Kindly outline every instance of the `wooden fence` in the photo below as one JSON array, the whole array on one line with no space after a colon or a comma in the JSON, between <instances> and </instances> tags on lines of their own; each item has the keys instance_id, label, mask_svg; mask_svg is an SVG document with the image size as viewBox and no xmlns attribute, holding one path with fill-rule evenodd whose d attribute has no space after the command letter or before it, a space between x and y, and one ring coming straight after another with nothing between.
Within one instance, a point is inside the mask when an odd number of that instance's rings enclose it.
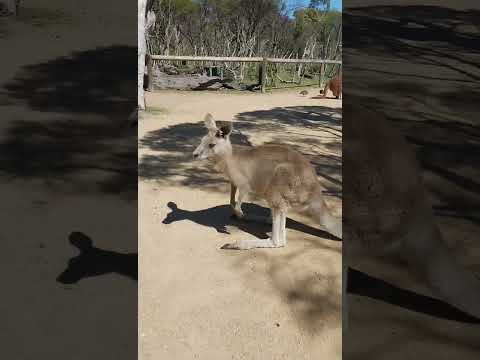
<instances>
[{"instance_id":1,"label":"wooden fence","mask_svg":"<svg viewBox=\"0 0 480 360\"><path fill-rule=\"evenodd\" d=\"M224 57L202 56L180 56L158 55L147 55L147 66L149 77L153 72L153 61L178 61L229 62L246 62L261 63L259 75L259 83L261 87L261 92L265 94L266 86L266 81L267 67L268 63L305 64L321 64L320 71L320 83L323 78L325 64L337 64L342 65L342 61L319 59L296 59L278 58L256 57ZM153 87L152 81L150 80L147 88L151 91Z\"/></svg>"}]
</instances>

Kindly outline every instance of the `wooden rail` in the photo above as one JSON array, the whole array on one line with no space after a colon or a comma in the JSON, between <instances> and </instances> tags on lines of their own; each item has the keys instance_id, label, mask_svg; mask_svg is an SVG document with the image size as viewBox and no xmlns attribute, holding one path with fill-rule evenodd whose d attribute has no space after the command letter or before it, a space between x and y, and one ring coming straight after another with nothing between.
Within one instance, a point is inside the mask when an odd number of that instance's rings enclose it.
<instances>
[{"instance_id":1,"label":"wooden rail","mask_svg":"<svg viewBox=\"0 0 480 360\"><path fill-rule=\"evenodd\" d=\"M221 62L247 62L262 63L260 70L259 80L260 80L262 94L265 93L266 85L266 69L268 63L280 63L303 64L321 64L321 77L323 77L324 68L325 64L342 64L342 62L337 60L313 59L294 59L278 58L256 57L226 57L204 56L184 56L162 55L148 55L147 64L149 75L153 65L153 61L198 61Z\"/></svg>"}]
</instances>

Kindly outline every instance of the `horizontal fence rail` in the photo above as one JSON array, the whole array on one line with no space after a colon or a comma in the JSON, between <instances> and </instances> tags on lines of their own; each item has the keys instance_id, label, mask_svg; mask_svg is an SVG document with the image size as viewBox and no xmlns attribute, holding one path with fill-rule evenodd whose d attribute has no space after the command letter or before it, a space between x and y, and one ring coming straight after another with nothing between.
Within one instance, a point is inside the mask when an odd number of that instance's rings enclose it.
<instances>
[{"instance_id":1,"label":"horizontal fence rail","mask_svg":"<svg viewBox=\"0 0 480 360\"><path fill-rule=\"evenodd\" d=\"M256 57L226 57L204 56L186 56L164 55L147 55L147 63L148 73L152 75L153 63L155 61L183 61L218 62L238 62L261 63L261 69L259 77L259 82L261 86L261 92L265 94L266 88L266 69L268 63L303 64L321 64L321 80L323 77L323 73L325 64L335 64L342 65L342 61L337 60L315 59L302 59L280 58ZM149 90L152 90L152 81L149 81Z\"/></svg>"},{"instance_id":2,"label":"horizontal fence rail","mask_svg":"<svg viewBox=\"0 0 480 360\"><path fill-rule=\"evenodd\" d=\"M323 64L340 64L343 62L336 60L314 59L302 59L280 58L247 57L225 57L203 56L181 56L159 55L150 55L151 60L160 60L183 61L204 61L227 62L257 62L278 63L306 63L310 64L314 63Z\"/></svg>"}]
</instances>

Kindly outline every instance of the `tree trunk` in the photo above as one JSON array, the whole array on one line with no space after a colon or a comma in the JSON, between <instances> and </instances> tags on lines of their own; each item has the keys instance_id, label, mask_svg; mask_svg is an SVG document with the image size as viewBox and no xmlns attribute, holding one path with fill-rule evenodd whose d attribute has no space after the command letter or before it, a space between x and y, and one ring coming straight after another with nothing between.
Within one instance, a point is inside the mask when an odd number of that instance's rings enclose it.
<instances>
[{"instance_id":1,"label":"tree trunk","mask_svg":"<svg viewBox=\"0 0 480 360\"><path fill-rule=\"evenodd\" d=\"M145 22L147 0L138 0L138 105L139 109L144 110L146 105L145 101L144 86L145 60L146 50Z\"/></svg>"}]
</instances>

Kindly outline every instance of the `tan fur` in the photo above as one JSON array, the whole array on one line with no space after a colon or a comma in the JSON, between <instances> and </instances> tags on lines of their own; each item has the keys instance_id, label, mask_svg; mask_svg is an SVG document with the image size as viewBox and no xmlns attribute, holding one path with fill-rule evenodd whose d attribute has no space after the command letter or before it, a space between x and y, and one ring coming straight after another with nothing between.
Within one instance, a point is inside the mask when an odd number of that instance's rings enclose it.
<instances>
[{"instance_id":1,"label":"tan fur","mask_svg":"<svg viewBox=\"0 0 480 360\"><path fill-rule=\"evenodd\" d=\"M347 205L343 213L346 235L344 239L344 275L350 258L355 255L392 255L399 256L407 261L412 269L424 277L434 292L451 304L472 315L480 318L480 282L470 273L458 265L448 252L437 226L414 152L401 135L379 114L360 107L349 106L344 108L344 136L349 139L344 145L343 159L345 168L349 173L344 178L344 201ZM344 277L344 292L348 280ZM344 303L345 314L348 306ZM348 325L346 316L344 325Z\"/></svg>"},{"instance_id":2,"label":"tan fur","mask_svg":"<svg viewBox=\"0 0 480 360\"><path fill-rule=\"evenodd\" d=\"M328 90L330 89L335 97L335 98L340 99L342 98L342 71L339 71L332 79L327 82L325 86L322 94L322 98L326 98Z\"/></svg>"},{"instance_id":3,"label":"tan fur","mask_svg":"<svg viewBox=\"0 0 480 360\"><path fill-rule=\"evenodd\" d=\"M230 143L229 137L232 127L231 123L221 122L214 123L210 115L206 115L205 124L209 132L202 140L200 144L194 152L195 157L213 161L217 169L223 173L232 184L231 204L238 217L243 217L240 204L247 195L263 199L267 202L273 212L284 218L277 225L284 221L285 212L291 209L307 214L318 220L320 224L335 235L341 237L341 221L332 216L325 204L315 170L308 160L300 153L286 146L278 145L265 145L254 147L237 146ZM239 202L234 202L234 193L238 188L239 194ZM282 239L277 246L284 246L287 239ZM285 232L285 223L282 229L278 229L283 235ZM273 233L275 233L275 219Z\"/></svg>"}]
</instances>

